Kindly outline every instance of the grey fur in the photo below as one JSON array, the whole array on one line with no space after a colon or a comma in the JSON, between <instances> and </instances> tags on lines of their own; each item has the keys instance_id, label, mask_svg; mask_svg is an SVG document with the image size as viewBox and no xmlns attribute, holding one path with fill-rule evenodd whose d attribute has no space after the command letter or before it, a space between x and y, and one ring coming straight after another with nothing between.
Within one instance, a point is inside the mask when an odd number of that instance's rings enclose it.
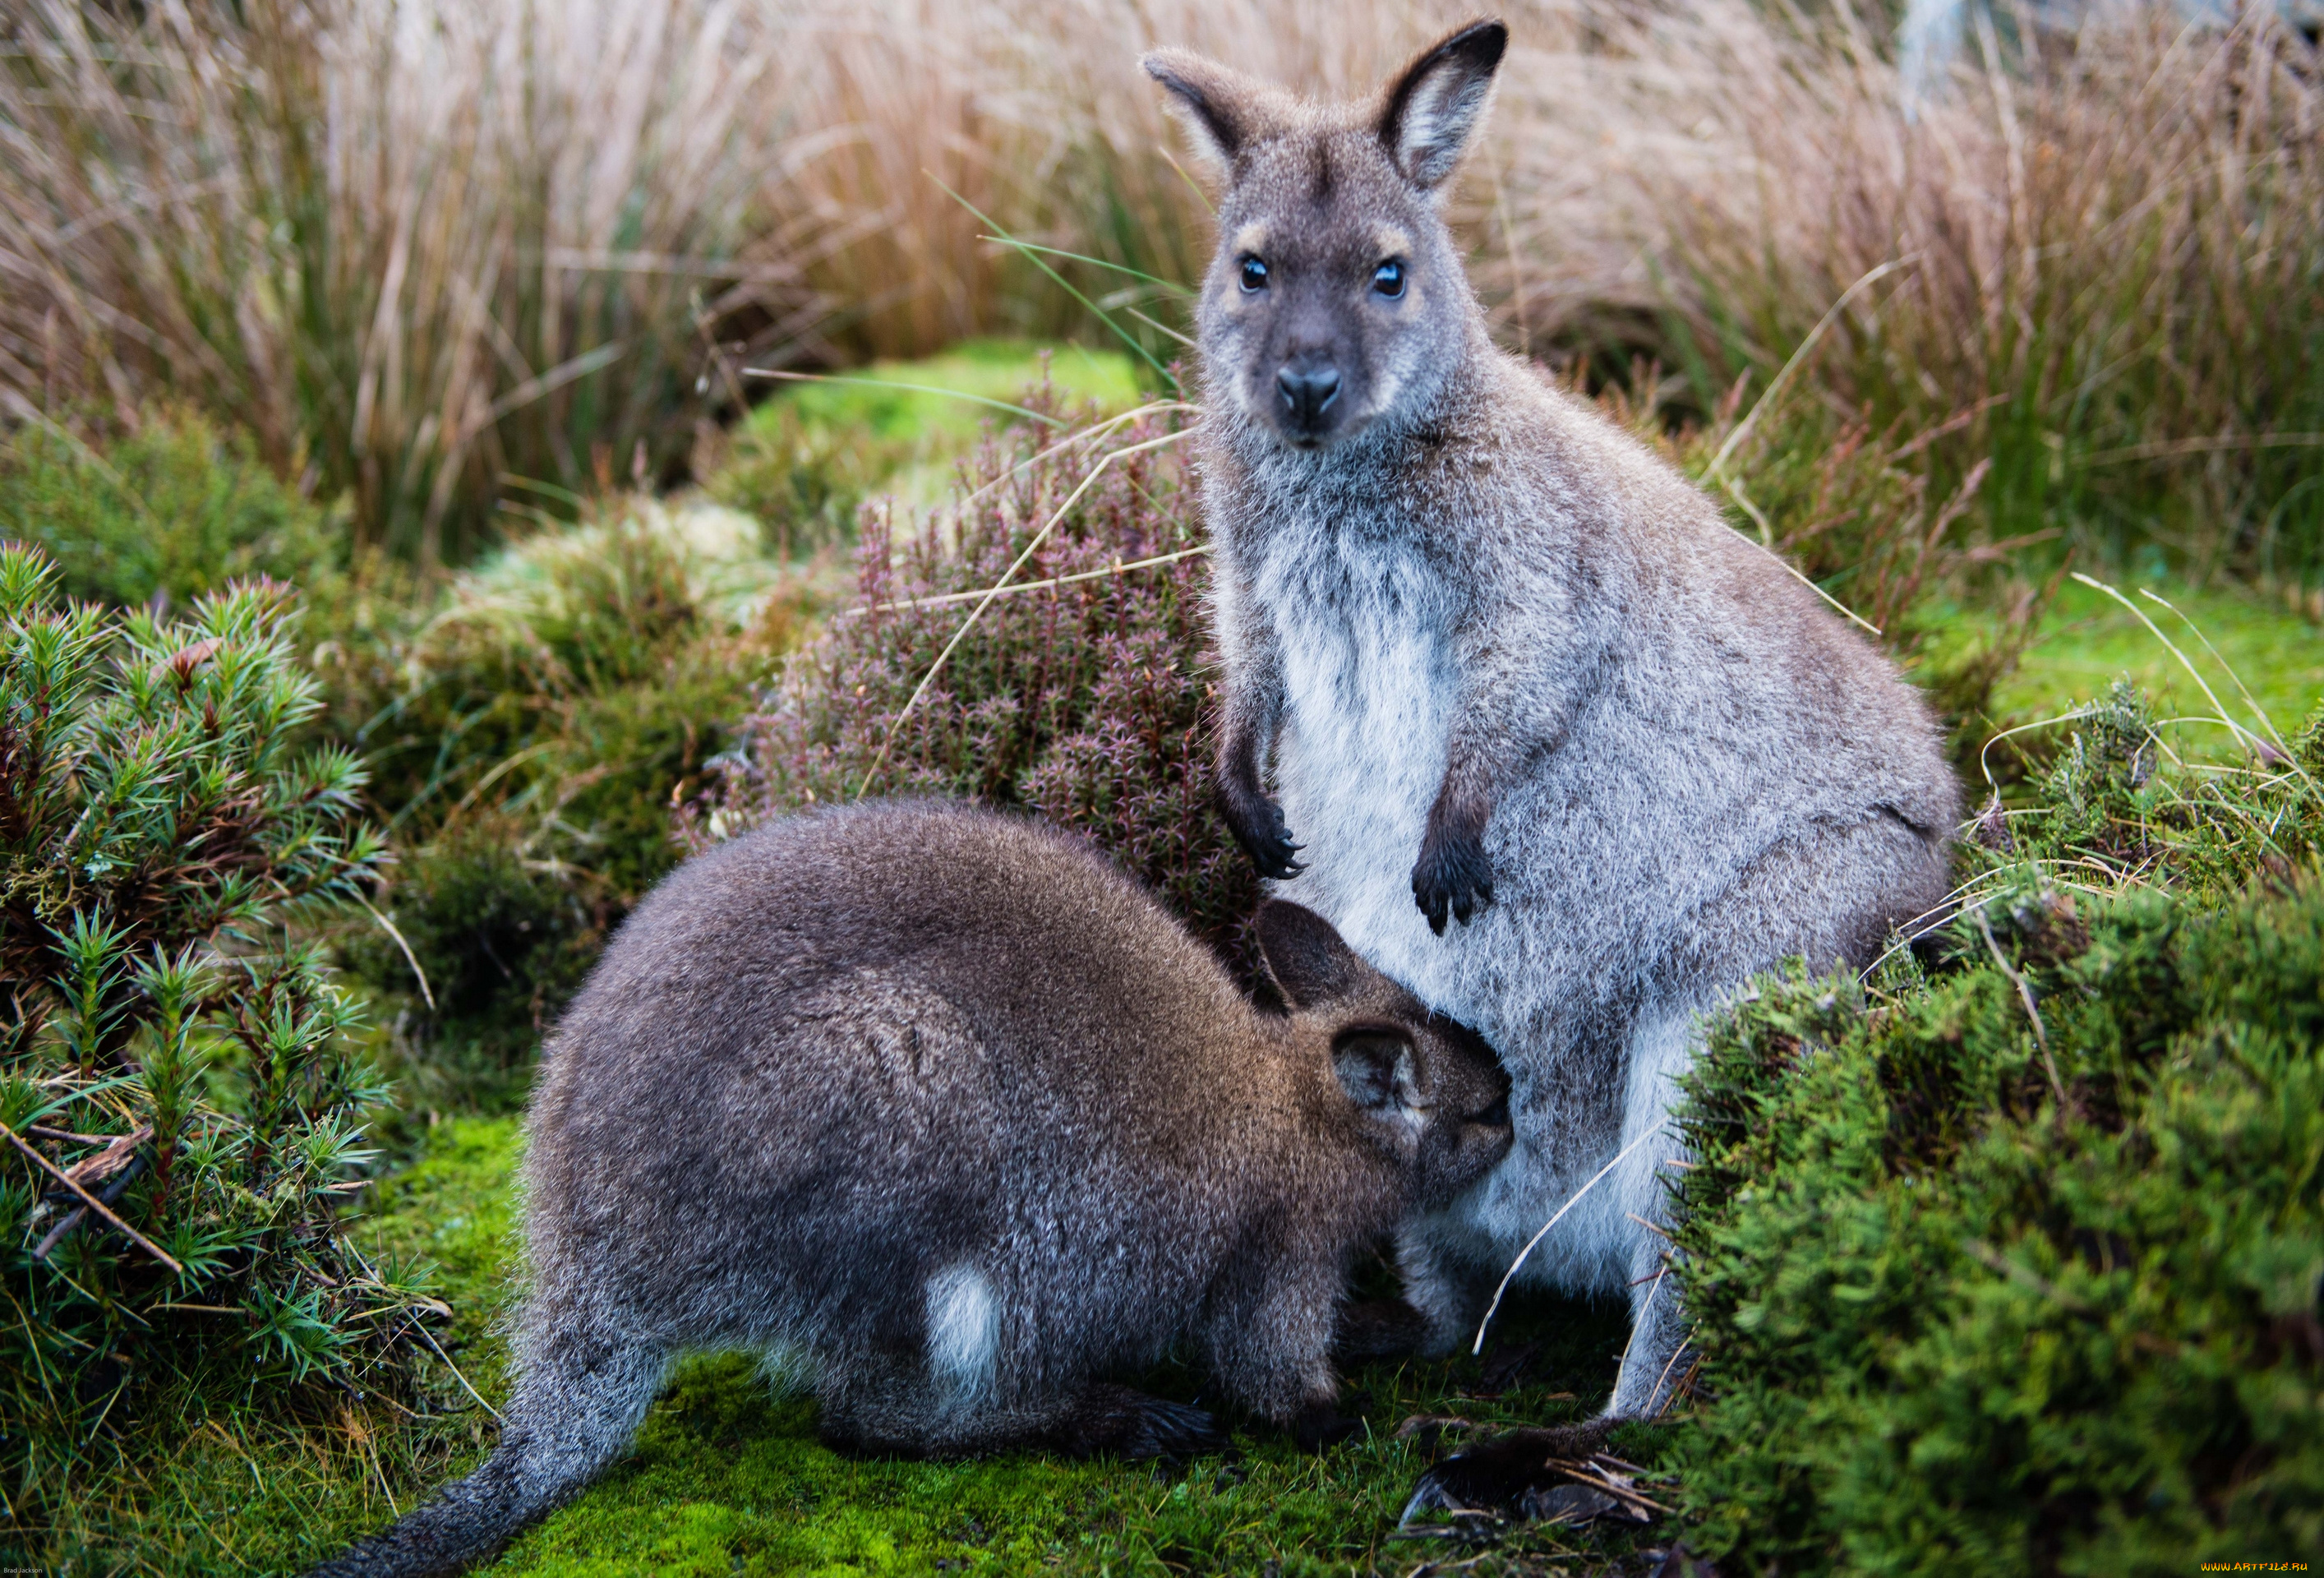
<instances>
[{"instance_id":1,"label":"grey fur","mask_svg":"<svg viewBox=\"0 0 2324 1578\"><path fill-rule=\"evenodd\" d=\"M1487 1289L1533 1233L1601 1167L1663 1122L1701 1010L1787 955L1862 966L1895 925L1941 902L1959 798L1930 714L1890 665L1668 466L1592 410L1495 347L1437 207L1453 161L1478 120L1506 32L1480 23L1427 51L1371 105L1316 106L1176 51L1148 60L1223 172L1219 248L1198 308L1205 397L1198 447L1202 495L1216 549L1215 629L1226 671L1219 795L1230 822L1267 877L1329 919L1361 955L1437 1010L1479 1028L1510 1068L1519 1143L1489 1180L1403 1235L1406 1282L1440 1350L1468 1341ZM1679 1149L1667 1136L1646 1140L1532 1254L1529 1279L1630 1298L1634 1330L1609 1411L1658 1413L1680 1376L1683 1326L1662 1273L1662 1167ZM1401 262L1403 294L1382 295L1376 270ZM1338 400L1305 398L1328 363ZM1429 117L1417 143L1406 116L1416 104Z\"/></svg>"},{"instance_id":2,"label":"grey fur","mask_svg":"<svg viewBox=\"0 0 2324 1578\"><path fill-rule=\"evenodd\" d=\"M530 1285L517 1328L517 1383L495 1455L442 1497L319 1571L344 1578L456 1572L573 1493L623 1453L674 1355L699 1349L753 1349L810 1377L827 1437L855 1449L953 1454L1021 1446L1149 1457L1221 1444L1210 1415L1104 1381L1191 1339L1234 1400L1312 1439L1333 1430L1333 1326L1349 1256L1416 1209L1442 1205L1490 1168L1509 1145L1505 1079L1484 1046L1364 964L1311 912L1284 902L1263 908L1258 934L1292 1013L1256 1010L1213 955L1089 844L1032 822L936 802L897 802L810 815L751 834L686 864L641 903L613 942L547 1049L530 1117L524 1172Z\"/></svg>"}]
</instances>

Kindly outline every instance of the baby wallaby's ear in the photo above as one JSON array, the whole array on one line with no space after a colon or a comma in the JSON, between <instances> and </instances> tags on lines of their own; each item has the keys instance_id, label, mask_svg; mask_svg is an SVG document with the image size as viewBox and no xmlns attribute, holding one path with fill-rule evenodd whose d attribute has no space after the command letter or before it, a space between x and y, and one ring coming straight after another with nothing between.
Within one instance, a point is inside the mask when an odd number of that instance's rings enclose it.
<instances>
[{"instance_id":1,"label":"baby wallaby's ear","mask_svg":"<svg viewBox=\"0 0 2324 1578\"><path fill-rule=\"evenodd\" d=\"M1330 923L1314 912L1288 900L1270 900L1262 904L1254 921L1258 941L1267 970L1288 1003L1295 1009L1305 1009L1352 995L1379 979L1375 972L1351 950Z\"/></svg>"},{"instance_id":2,"label":"baby wallaby's ear","mask_svg":"<svg viewBox=\"0 0 2324 1578\"><path fill-rule=\"evenodd\" d=\"M1333 1071L1342 1086L1360 1109L1381 1114L1417 1115L1421 1106L1416 1054L1408 1034L1388 1026L1368 1026L1342 1031L1333 1045Z\"/></svg>"},{"instance_id":3,"label":"baby wallaby's ear","mask_svg":"<svg viewBox=\"0 0 2324 1578\"><path fill-rule=\"evenodd\" d=\"M1259 100L1264 90L1257 84L1225 67L1187 50L1167 48L1148 52L1140 61L1144 70L1172 95L1174 105L1203 153L1224 172L1246 143L1259 133L1261 117Z\"/></svg>"},{"instance_id":4,"label":"baby wallaby's ear","mask_svg":"<svg viewBox=\"0 0 2324 1578\"><path fill-rule=\"evenodd\" d=\"M1455 171L1488 104L1495 72L1508 44L1508 29L1499 21L1479 21L1448 36L1416 60L1389 89L1378 131L1394 161L1416 185L1429 190L1440 186Z\"/></svg>"}]
</instances>

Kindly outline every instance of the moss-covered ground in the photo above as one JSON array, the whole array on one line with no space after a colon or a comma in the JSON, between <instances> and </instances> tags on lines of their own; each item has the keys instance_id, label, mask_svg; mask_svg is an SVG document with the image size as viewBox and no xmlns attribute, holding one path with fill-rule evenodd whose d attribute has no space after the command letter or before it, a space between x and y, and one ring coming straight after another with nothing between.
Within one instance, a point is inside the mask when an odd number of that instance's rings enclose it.
<instances>
[{"instance_id":1,"label":"moss-covered ground","mask_svg":"<svg viewBox=\"0 0 2324 1578\"><path fill-rule=\"evenodd\" d=\"M1432 1558L1477 1556L1451 1539L1398 1540L1395 1527L1406 1495L1431 1457L1428 1441L1396 1435L1414 1417L1454 1416L1481 1426L1563 1421L1595 1409L1609 1390L1627 1323L1614 1306L1521 1300L1503 1315L1482 1359L1371 1366L1352 1378L1352 1407L1367 1426L1353 1442L1316 1456L1263 1429L1245 1430L1232 1453L1169 1468L1017 1454L958 1464L846 1458L817 1441L813 1399L770 1389L747 1355L706 1355L682 1364L627 1459L576 1502L519 1540L492 1571L559 1575L761 1573L899 1574L1048 1571L1093 1573L1407 1572ZM490 1422L447 1372L430 1379L431 1417L415 1421L355 1404L326 1419L268 1419L242 1411L181 1420L171 1448L85 1505L72 1572L294 1572L392 1516L489 1450ZM463 1374L492 1402L505 1396L504 1348L497 1325L510 1297L515 1120L449 1118L425 1131L411 1164L382 1186L357 1232L373 1254L427 1255L442 1269L438 1290L456 1313L440 1339ZM1519 1531L1469 1571L1483 1573L1594 1568L1651 1546L1652 1530ZM1157 1392L1197 1400L1204 1378L1178 1369L1143 1379ZM1651 1465L1665 1432L1628 1430L1617 1449Z\"/></svg>"}]
</instances>

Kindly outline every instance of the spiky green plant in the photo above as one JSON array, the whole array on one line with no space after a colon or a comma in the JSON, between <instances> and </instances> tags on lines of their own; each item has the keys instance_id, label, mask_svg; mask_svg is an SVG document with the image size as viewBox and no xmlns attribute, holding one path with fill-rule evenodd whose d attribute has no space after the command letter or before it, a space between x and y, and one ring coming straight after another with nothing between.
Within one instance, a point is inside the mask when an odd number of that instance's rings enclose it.
<instances>
[{"instance_id":1,"label":"spiky green plant","mask_svg":"<svg viewBox=\"0 0 2324 1578\"><path fill-rule=\"evenodd\" d=\"M57 571L36 549L0 543L0 1392L8 1422L0 1456L16 1516L38 1518L84 1459L133 1439L142 1402L189 1379L244 1394L288 1383L352 1380L374 1364L414 1309L417 1289L379 1280L333 1233L334 1201L366 1153L364 1118L385 1093L348 1038L360 1015L290 924L300 905L356 898L383 859L384 844L356 812L364 770L346 750L302 748L295 736L320 703L285 639L296 606L283 586L244 583L200 600L183 622L56 599Z\"/></svg>"}]
</instances>

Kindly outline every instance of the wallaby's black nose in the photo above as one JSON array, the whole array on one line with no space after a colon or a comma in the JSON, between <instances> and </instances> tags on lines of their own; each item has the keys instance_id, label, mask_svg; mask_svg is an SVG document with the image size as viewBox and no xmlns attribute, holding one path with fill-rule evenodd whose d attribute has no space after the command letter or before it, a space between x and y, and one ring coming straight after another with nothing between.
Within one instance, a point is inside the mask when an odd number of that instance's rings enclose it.
<instances>
[{"instance_id":1,"label":"wallaby's black nose","mask_svg":"<svg viewBox=\"0 0 2324 1578\"><path fill-rule=\"evenodd\" d=\"M1285 365L1277 373L1277 383L1286 413L1296 427L1314 428L1339 394L1341 379L1337 369L1327 363L1308 364L1296 362Z\"/></svg>"}]
</instances>

